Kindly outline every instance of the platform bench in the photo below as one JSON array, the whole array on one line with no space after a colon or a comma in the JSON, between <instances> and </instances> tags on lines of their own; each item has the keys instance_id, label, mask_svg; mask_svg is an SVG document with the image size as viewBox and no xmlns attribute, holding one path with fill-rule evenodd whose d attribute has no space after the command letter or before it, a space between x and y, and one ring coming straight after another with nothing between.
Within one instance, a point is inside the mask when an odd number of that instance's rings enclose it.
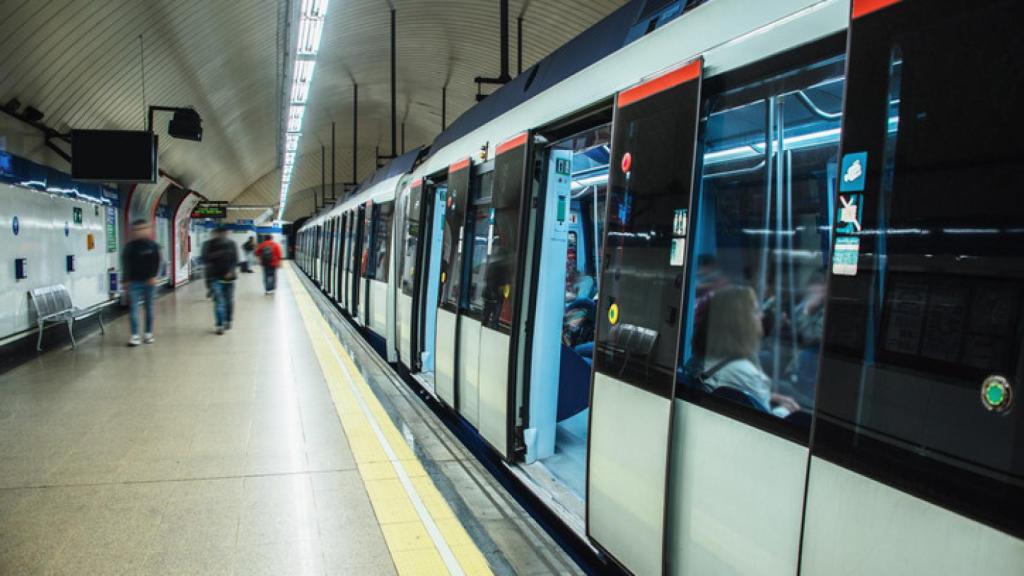
<instances>
[{"instance_id":1,"label":"platform bench","mask_svg":"<svg viewBox=\"0 0 1024 576\"><path fill-rule=\"evenodd\" d=\"M43 333L46 324L66 323L73 348L77 347L73 332L75 321L93 316L98 315L102 335L105 334L105 326L103 322L102 312L107 303L103 303L87 308L78 308L73 305L69 291L63 284L32 289L29 293L30 299L36 314L39 336L37 342L37 350L41 352Z\"/></svg>"}]
</instances>

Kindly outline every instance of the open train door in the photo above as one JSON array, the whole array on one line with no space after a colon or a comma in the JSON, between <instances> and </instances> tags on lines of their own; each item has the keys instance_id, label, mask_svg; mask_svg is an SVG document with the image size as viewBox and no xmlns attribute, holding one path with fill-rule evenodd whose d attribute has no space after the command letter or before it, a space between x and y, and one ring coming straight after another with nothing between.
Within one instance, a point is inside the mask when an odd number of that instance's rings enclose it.
<instances>
[{"instance_id":1,"label":"open train door","mask_svg":"<svg viewBox=\"0 0 1024 576\"><path fill-rule=\"evenodd\" d=\"M587 534L607 553L635 575L663 574L667 465L679 343L686 240L679 224L690 206L701 97L702 60L697 60L617 94L614 116L598 323L594 356L587 472Z\"/></svg>"},{"instance_id":2,"label":"open train door","mask_svg":"<svg viewBox=\"0 0 1024 576\"><path fill-rule=\"evenodd\" d=\"M801 574L818 576L852 569L865 574L1024 574L1024 413L1013 398L1024 379L1024 261L1022 254L1024 211L1018 184L1024 161L1018 130L1024 123L1024 38L1018 29L1024 13L1020 0L853 0L838 184L839 203L817 395L817 414L808 479Z\"/></svg>"},{"instance_id":3,"label":"open train door","mask_svg":"<svg viewBox=\"0 0 1024 576\"><path fill-rule=\"evenodd\" d=\"M440 296L437 314L435 382L438 397L449 407L456 409L457 395L459 323L463 269L463 243L465 234L467 206L470 194L470 159L466 158L449 166L447 190L443 199L444 213L443 239L441 246L440 279Z\"/></svg>"}]
</instances>

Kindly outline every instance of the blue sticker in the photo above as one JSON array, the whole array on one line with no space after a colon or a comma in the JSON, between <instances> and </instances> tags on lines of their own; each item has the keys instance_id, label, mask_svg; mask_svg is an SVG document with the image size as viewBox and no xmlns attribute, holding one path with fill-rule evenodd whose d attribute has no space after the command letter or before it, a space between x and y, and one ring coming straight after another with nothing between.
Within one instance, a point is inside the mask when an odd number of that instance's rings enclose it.
<instances>
[{"instance_id":1,"label":"blue sticker","mask_svg":"<svg viewBox=\"0 0 1024 576\"><path fill-rule=\"evenodd\" d=\"M844 155L842 165L839 188L841 192L859 192L864 191L865 186L868 156L868 152L858 152Z\"/></svg>"},{"instance_id":2,"label":"blue sticker","mask_svg":"<svg viewBox=\"0 0 1024 576\"><path fill-rule=\"evenodd\" d=\"M840 234L852 234L859 233L862 228L863 207L864 201L863 194L841 194L839 196L839 205L837 210L836 223L836 232Z\"/></svg>"},{"instance_id":3,"label":"blue sticker","mask_svg":"<svg viewBox=\"0 0 1024 576\"><path fill-rule=\"evenodd\" d=\"M19 234L20 230L20 222L18 217L14 216L12 220L12 228L13 234L17 236Z\"/></svg>"},{"instance_id":4,"label":"blue sticker","mask_svg":"<svg viewBox=\"0 0 1024 576\"><path fill-rule=\"evenodd\" d=\"M70 227L68 222L66 220L65 224L64 231L65 236L68 237L70 232Z\"/></svg>"},{"instance_id":5,"label":"blue sticker","mask_svg":"<svg viewBox=\"0 0 1024 576\"><path fill-rule=\"evenodd\" d=\"M832 258L832 271L834 275L849 276L854 276L857 274L860 244L860 239L857 237L838 237L836 241L835 247Z\"/></svg>"}]
</instances>

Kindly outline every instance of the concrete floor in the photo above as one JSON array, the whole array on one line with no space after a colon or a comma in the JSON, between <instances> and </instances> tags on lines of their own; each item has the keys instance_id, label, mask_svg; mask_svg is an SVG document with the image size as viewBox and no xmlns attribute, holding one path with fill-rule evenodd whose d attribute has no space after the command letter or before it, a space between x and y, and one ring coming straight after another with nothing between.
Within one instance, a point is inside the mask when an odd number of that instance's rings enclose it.
<instances>
[{"instance_id":1,"label":"concrete floor","mask_svg":"<svg viewBox=\"0 0 1024 576\"><path fill-rule=\"evenodd\" d=\"M324 370L296 298L309 302L297 277L285 272L274 297L263 296L255 273L239 281L234 330L220 337L212 332L212 307L198 282L159 300L154 345L126 348L128 318L115 321L104 335L84 339L77 350L64 349L47 353L0 376L0 574L389 574L438 573L396 525L388 525L364 461L357 461L331 386L340 386L337 374ZM404 386L337 321L326 317L373 395L368 400L381 408L381 427L400 432L392 435L425 471L424 488L439 493L457 521L456 531L469 537L458 547L486 559L471 566L458 557L465 573L528 574L575 573L579 570Z\"/></svg>"}]
</instances>

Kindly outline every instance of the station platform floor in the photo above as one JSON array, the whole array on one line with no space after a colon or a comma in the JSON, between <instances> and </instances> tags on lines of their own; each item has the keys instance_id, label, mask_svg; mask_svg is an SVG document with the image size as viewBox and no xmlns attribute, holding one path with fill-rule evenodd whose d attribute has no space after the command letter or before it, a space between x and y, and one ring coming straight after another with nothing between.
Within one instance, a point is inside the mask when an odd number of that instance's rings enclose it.
<instances>
[{"instance_id":1,"label":"station platform floor","mask_svg":"<svg viewBox=\"0 0 1024 576\"><path fill-rule=\"evenodd\" d=\"M573 574L581 571L377 355L356 339L353 329L320 308L297 270L286 264L280 273L276 295L264 296L258 274L243 275L238 282L234 328L222 336L213 332L212 304L198 281L157 300L155 343L129 349L127 316L112 323L105 334L81 339L78 348L51 351L0 375L0 574L404 574Z\"/></svg>"}]
</instances>

